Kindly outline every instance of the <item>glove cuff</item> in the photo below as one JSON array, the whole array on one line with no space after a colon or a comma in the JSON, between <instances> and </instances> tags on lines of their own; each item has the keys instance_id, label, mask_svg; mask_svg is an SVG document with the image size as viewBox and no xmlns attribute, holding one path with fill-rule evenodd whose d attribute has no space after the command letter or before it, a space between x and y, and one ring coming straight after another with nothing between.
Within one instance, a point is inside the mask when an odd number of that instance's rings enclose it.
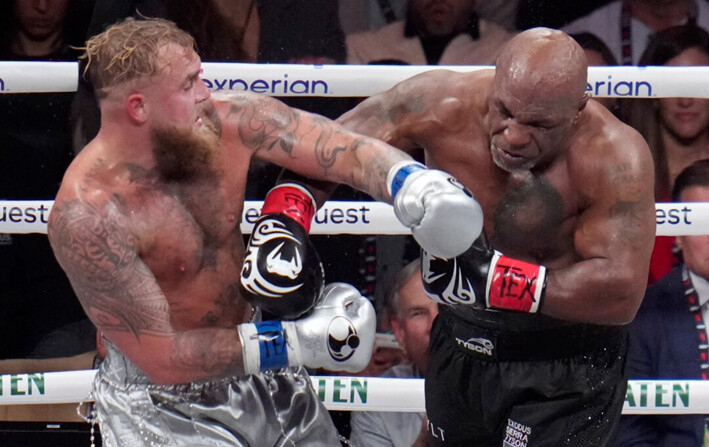
<instances>
[{"instance_id":1,"label":"glove cuff","mask_svg":"<svg viewBox=\"0 0 709 447\"><path fill-rule=\"evenodd\" d=\"M406 179L410 174L419 170L427 169L423 164L410 160L403 160L394 164L389 170L386 183L388 192L393 200L403 185Z\"/></svg>"},{"instance_id":2,"label":"glove cuff","mask_svg":"<svg viewBox=\"0 0 709 447\"><path fill-rule=\"evenodd\" d=\"M247 374L257 374L263 371L280 369L300 364L300 355L291 348L291 344L297 347L297 337L293 323L277 321L264 321L264 322L240 324L237 328L242 347L242 355L244 370Z\"/></svg>"},{"instance_id":3,"label":"glove cuff","mask_svg":"<svg viewBox=\"0 0 709 447\"><path fill-rule=\"evenodd\" d=\"M263 204L261 215L278 213L286 215L299 223L309 234L312 219L317 209L316 201L308 189L296 183L283 183L272 188L268 193Z\"/></svg>"},{"instance_id":4,"label":"glove cuff","mask_svg":"<svg viewBox=\"0 0 709 447\"><path fill-rule=\"evenodd\" d=\"M490 266L487 278L486 296L487 306L492 308L524 312L535 313L539 310L545 287L547 271L546 267L511 258L495 250Z\"/></svg>"}]
</instances>

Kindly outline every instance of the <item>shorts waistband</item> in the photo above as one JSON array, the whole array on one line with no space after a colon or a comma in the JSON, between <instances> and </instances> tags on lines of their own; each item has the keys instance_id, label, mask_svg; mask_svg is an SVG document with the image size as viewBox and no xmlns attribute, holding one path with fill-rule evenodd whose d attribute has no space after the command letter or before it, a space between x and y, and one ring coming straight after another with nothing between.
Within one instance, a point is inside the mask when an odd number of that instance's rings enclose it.
<instances>
[{"instance_id":1,"label":"shorts waistband","mask_svg":"<svg viewBox=\"0 0 709 447\"><path fill-rule=\"evenodd\" d=\"M463 320L442 309L440 316L444 336L449 337L462 351L480 358L492 361L520 361L549 360L594 353L603 350L619 351L627 342L627 326L613 326L582 324L577 324L536 331L501 331L484 328Z\"/></svg>"}]
</instances>

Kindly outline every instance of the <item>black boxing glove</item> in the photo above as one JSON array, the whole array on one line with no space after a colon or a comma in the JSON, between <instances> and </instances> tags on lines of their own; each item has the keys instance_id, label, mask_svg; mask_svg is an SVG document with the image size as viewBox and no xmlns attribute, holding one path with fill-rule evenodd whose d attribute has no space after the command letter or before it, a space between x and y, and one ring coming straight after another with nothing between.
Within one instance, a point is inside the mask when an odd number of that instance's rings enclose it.
<instances>
[{"instance_id":1,"label":"black boxing glove","mask_svg":"<svg viewBox=\"0 0 709 447\"><path fill-rule=\"evenodd\" d=\"M470 305L480 309L498 309L534 313L539 310L546 283L546 267L508 257L490 247L484 232L480 236L469 249L458 257L447 259L435 257L423 250L421 258L424 288L429 298L438 303L452 305Z\"/></svg>"},{"instance_id":2,"label":"black boxing glove","mask_svg":"<svg viewBox=\"0 0 709 447\"><path fill-rule=\"evenodd\" d=\"M241 283L246 292L245 297L253 305L258 307L270 317L281 319L295 319L309 311L314 305L324 286L324 273L321 261L308 236L312 218L316 210L316 204L312 195L302 186L292 183L284 183L270 190L264 202L260 217L256 222L250 237L241 274Z\"/></svg>"}]
</instances>

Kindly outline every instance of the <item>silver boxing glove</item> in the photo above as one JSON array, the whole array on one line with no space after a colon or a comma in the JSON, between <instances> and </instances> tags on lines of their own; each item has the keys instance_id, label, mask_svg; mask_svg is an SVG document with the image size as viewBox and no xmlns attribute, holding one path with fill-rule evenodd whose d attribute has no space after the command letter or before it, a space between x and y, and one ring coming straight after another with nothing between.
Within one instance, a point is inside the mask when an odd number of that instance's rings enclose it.
<instances>
[{"instance_id":1,"label":"silver boxing glove","mask_svg":"<svg viewBox=\"0 0 709 447\"><path fill-rule=\"evenodd\" d=\"M376 331L376 317L374 308L371 302L350 285L343 283L332 283L324 287L321 295L313 309L306 315L294 321L270 321L242 324L237 327L242 345L242 354L245 372L251 374L263 371L301 365L314 369L322 368L331 371L359 372L368 364L373 350Z\"/></svg>"},{"instance_id":2,"label":"silver boxing glove","mask_svg":"<svg viewBox=\"0 0 709 447\"><path fill-rule=\"evenodd\" d=\"M480 235L483 225L483 212L480 205L469 190L449 174L439 170L429 169L422 164L410 161L403 161L395 164L388 173L387 185L393 200L394 212L402 224L411 229L412 235L422 248L434 256L444 258L453 258L465 252Z\"/></svg>"}]
</instances>

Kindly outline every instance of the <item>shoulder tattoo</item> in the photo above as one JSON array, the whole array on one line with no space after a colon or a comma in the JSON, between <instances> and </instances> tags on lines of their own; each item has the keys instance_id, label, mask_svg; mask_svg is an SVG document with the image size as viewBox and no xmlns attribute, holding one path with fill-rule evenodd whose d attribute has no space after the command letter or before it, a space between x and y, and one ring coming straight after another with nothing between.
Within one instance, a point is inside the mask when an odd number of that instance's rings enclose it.
<instances>
[{"instance_id":1,"label":"shoulder tattoo","mask_svg":"<svg viewBox=\"0 0 709 447\"><path fill-rule=\"evenodd\" d=\"M58 205L51 211L51 240L55 255L66 272L82 305L93 322L103 330L129 331L138 336L141 332L162 333L170 332L167 303L151 272L138 256L136 239L127 229L124 217L109 205L104 207L94 205L85 201L76 200Z\"/></svg>"}]
</instances>

